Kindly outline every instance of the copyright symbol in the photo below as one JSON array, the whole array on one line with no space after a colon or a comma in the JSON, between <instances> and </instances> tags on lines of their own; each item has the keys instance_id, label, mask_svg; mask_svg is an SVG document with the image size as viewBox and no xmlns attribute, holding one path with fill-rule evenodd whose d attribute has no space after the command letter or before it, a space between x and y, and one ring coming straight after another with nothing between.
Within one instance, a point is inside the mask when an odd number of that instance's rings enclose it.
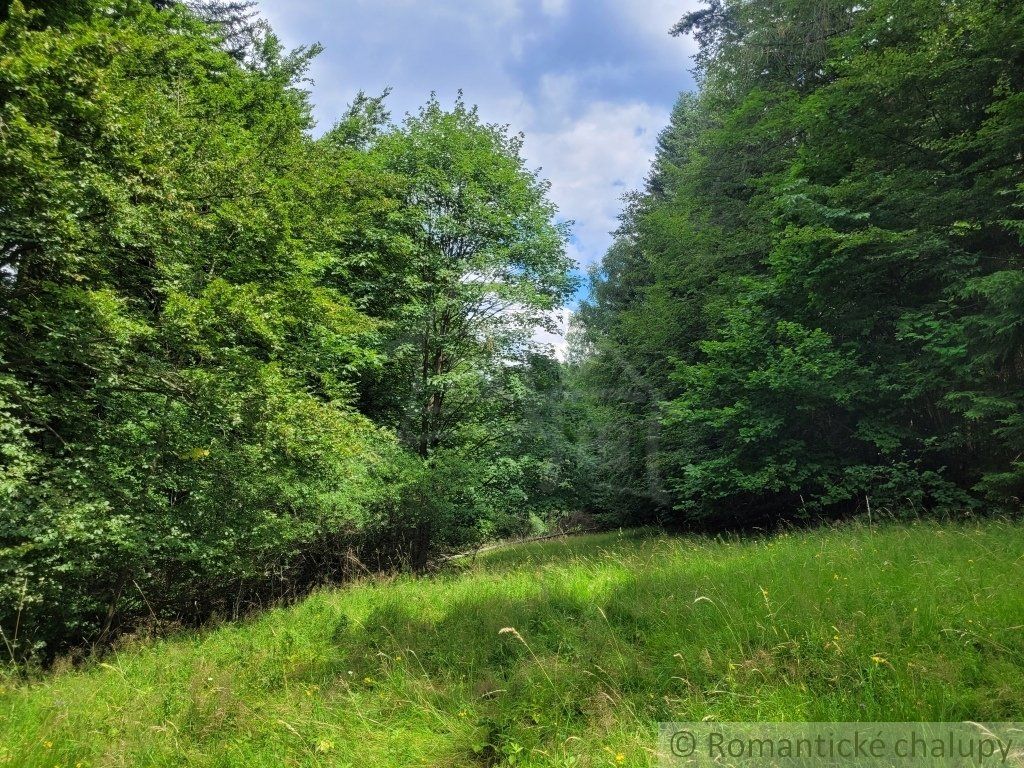
<instances>
[{"instance_id":1,"label":"copyright symbol","mask_svg":"<svg viewBox=\"0 0 1024 768\"><path fill-rule=\"evenodd\" d=\"M670 743L673 756L680 757L686 757L692 755L696 749L696 739L693 733L688 731L677 731L672 734Z\"/></svg>"}]
</instances>

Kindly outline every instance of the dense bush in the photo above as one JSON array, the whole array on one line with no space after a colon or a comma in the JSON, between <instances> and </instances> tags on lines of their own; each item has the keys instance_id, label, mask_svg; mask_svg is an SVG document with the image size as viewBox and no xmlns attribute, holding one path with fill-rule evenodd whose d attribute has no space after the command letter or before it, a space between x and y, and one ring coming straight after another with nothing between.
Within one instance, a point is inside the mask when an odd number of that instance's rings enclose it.
<instances>
[{"instance_id":1,"label":"dense bush","mask_svg":"<svg viewBox=\"0 0 1024 768\"><path fill-rule=\"evenodd\" d=\"M522 355L533 315L505 328L508 342L457 333L473 301L451 302L441 309L451 339L429 335L430 376L410 369L419 335L437 327L438 293L474 270L492 281L474 288L477 303L504 291L517 302L529 291L538 312L555 306L568 288L562 230L554 226L544 184L523 169L516 140L460 104L450 113L433 101L417 121L392 127L380 99L360 95L334 129L315 141L302 78L313 49L284 53L267 28L249 25L243 48L183 4L120 0L28 9L15 1L0 28L0 626L10 655L49 654L82 640L101 641L138 620L193 621L301 590L353 568L351 553L386 564L423 564L433 551L529 524L528 510L507 521L521 488L476 473L485 458L500 466L522 463L523 442L472 451L465 442L489 420L512 418L517 411L492 413L481 402L522 402L510 389L516 374L489 375ZM416 203L417 190L459 186L461 172L481 186L479 208L459 212L447 225L471 233L458 266L421 233L435 213ZM426 438L414 428L425 401L439 423ZM451 167L446 148L461 142L467 162ZM439 405L444 397L460 401L461 414L451 415ZM425 138L435 155L412 157Z\"/></svg>"}]
</instances>

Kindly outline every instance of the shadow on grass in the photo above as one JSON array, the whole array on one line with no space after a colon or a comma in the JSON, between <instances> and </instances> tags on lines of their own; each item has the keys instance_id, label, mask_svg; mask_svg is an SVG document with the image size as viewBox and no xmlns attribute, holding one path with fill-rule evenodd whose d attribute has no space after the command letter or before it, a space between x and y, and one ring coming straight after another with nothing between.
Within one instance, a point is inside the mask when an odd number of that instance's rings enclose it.
<instances>
[{"instance_id":1,"label":"shadow on grass","mask_svg":"<svg viewBox=\"0 0 1024 768\"><path fill-rule=\"evenodd\" d=\"M473 708L479 732L478 750L466 757L485 765L498 764L519 749L551 749L573 734L600 735L618 726L626 714L637 726L671 718L669 702L685 695L694 682L677 677L676 660L663 648L649 649L651 640L667 648L671 643L659 634L657 612L650 612L653 591L663 592L665 583L656 579L640 579L596 602L565 588L543 587L540 594L518 597L490 593L457 601L438 620L426 620L415 607L391 600L376 607L360 625L343 617L335 628L334 639L357 679L377 679L391 659L401 658L436 690L459 690ZM707 669L699 673L703 685Z\"/></svg>"},{"instance_id":2,"label":"shadow on grass","mask_svg":"<svg viewBox=\"0 0 1024 768\"><path fill-rule=\"evenodd\" d=\"M1024 682L1007 674L1024 663L1024 637L1010 632L1024 620L1020 606L1000 596L1013 575L998 568L979 582L970 559L957 566L964 572L937 583L920 572L922 568L938 573L963 547L925 539L915 545L921 551L845 550L834 565L817 558L815 549L788 550L782 566L768 550L750 550L715 561L706 552L699 569L684 559L666 567L655 557L634 559L631 573L594 597L579 583L541 577L530 595L508 595L493 587L445 604L444 613L429 619L419 606L392 599L380 604L359 624L343 618L334 629L333 641L357 675L377 676L388 659L406 658L412 674L422 677L434 690L454 692L471 704L480 734L478 749L466 757L486 765L506 760L513 749L557 750L573 735L596 739L621 728L653 734L657 721L701 718L839 720L1011 720L1024 704ZM581 542L547 543L502 559L505 566L533 566L554 560L563 566L577 557L601 561L617 534ZM986 617L995 639L973 635L964 613Z\"/></svg>"}]
</instances>

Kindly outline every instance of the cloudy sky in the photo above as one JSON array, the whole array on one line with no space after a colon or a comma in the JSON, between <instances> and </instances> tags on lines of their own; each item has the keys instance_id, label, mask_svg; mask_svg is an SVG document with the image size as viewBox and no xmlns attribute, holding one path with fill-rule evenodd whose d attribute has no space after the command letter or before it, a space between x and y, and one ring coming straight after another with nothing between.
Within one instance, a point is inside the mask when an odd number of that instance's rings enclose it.
<instances>
[{"instance_id":1,"label":"cloudy sky","mask_svg":"<svg viewBox=\"0 0 1024 768\"><path fill-rule=\"evenodd\" d=\"M485 121L504 123L526 134L525 152L528 162L552 181L552 196L563 218L575 221L572 254L583 268L599 260L609 242L623 193L642 184L659 133L679 91L694 88L690 70L693 41L669 37L668 30L682 15L700 4L696 0L259 0L261 10L288 47L319 41L326 49L313 66L313 94L319 131L328 129L359 89L375 94L391 86L390 106L395 119L421 105L433 90L449 104L461 88L468 102L477 104Z\"/></svg>"}]
</instances>

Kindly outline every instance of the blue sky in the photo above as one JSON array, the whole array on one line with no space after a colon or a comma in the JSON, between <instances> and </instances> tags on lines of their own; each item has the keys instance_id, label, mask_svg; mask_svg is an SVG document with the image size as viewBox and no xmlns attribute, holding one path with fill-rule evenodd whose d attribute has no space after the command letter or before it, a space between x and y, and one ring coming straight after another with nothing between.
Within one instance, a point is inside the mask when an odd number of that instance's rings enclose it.
<instances>
[{"instance_id":1,"label":"blue sky","mask_svg":"<svg viewBox=\"0 0 1024 768\"><path fill-rule=\"evenodd\" d=\"M669 37L668 30L682 15L700 4L695 0L260 0L259 7L288 48L318 41L326 48L310 71L318 130L327 130L359 89L375 94L390 86L393 90L389 103L395 118L420 106L433 90L449 104L460 88L488 122L506 123L526 135L524 150L527 160L552 182L551 194L563 218L576 221L570 253L584 268L600 260L610 241L623 193L642 184L659 133L679 92L694 88L690 70L693 41Z\"/></svg>"}]
</instances>

